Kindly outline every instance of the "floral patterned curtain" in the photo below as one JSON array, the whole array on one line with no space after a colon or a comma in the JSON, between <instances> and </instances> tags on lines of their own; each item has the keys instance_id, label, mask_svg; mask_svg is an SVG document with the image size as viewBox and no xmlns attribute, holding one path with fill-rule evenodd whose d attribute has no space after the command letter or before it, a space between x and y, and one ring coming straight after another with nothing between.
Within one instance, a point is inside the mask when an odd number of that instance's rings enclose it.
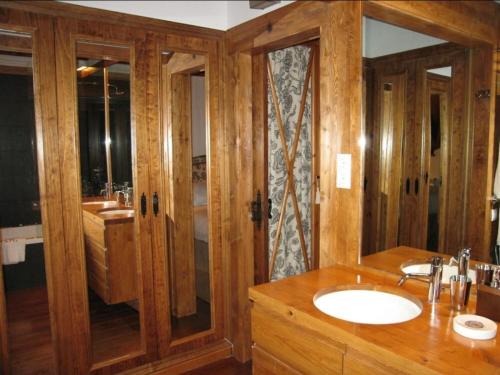
<instances>
[{"instance_id":1,"label":"floral patterned curtain","mask_svg":"<svg viewBox=\"0 0 500 375\"><path fill-rule=\"evenodd\" d=\"M309 260L311 256L311 243L312 165L312 140L311 85L309 80L302 123L296 157L293 169L294 181L300 213L300 218L296 217L290 194L288 194L284 217L282 230L277 250L275 263L271 275L271 281L302 273L306 270L304 258L302 252L297 221L301 219ZM295 46L268 53L268 57L285 131L285 137L290 157L299 115L300 107L311 50L308 46ZM284 151L280 136L279 124L276 117L275 105L271 93L271 83L268 78L268 187L269 197L272 201L272 217L269 221L269 259L271 259L274 245L276 241L281 208L284 196L287 173Z\"/></svg>"}]
</instances>

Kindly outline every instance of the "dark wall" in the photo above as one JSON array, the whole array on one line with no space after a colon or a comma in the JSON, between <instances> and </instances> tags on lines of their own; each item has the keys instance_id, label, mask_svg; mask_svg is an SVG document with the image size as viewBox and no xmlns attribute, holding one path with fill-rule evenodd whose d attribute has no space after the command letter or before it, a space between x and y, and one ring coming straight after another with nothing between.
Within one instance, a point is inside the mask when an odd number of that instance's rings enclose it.
<instances>
[{"instance_id":1,"label":"dark wall","mask_svg":"<svg viewBox=\"0 0 500 375\"><path fill-rule=\"evenodd\" d=\"M39 197L35 126L32 77L23 75L9 75L1 74L0 79L0 222L0 227L10 227L24 225L37 224L41 222L40 212L38 208Z\"/></svg>"}]
</instances>

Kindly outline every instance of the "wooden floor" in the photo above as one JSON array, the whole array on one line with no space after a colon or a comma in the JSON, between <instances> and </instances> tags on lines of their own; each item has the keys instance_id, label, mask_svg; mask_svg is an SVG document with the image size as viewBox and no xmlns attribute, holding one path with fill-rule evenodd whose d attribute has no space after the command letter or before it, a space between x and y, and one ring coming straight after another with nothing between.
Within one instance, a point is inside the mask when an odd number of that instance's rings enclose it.
<instances>
[{"instance_id":1,"label":"wooden floor","mask_svg":"<svg viewBox=\"0 0 500 375\"><path fill-rule=\"evenodd\" d=\"M228 358L214 363L198 369L190 371L184 374L195 375L248 375L252 374L252 366L250 361L244 364L240 363L233 358Z\"/></svg>"},{"instance_id":2,"label":"wooden floor","mask_svg":"<svg viewBox=\"0 0 500 375\"><path fill-rule=\"evenodd\" d=\"M107 305L95 294L89 288L89 298L90 316L91 332L93 355L93 362L96 363L119 357L128 353L139 351L141 348L140 325L139 314L135 309L124 303L113 305Z\"/></svg>"},{"instance_id":3,"label":"wooden floor","mask_svg":"<svg viewBox=\"0 0 500 375\"><path fill-rule=\"evenodd\" d=\"M210 304L204 301L197 297L197 310L195 314L181 318L177 318L171 315L172 336L173 340L181 338L200 332L211 329L211 321Z\"/></svg>"},{"instance_id":4,"label":"wooden floor","mask_svg":"<svg viewBox=\"0 0 500 375\"><path fill-rule=\"evenodd\" d=\"M9 340L12 375L50 375L54 374L47 292L45 288L31 288L33 289L20 290L7 293L7 310L9 326ZM91 294L90 305L94 362L115 357L123 353L139 348L140 342L138 312L126 304L111 306L105 305L102 301ZM198 308L198 314L189 320L184 319L172 322L178 337L210 328L210 305L200 301ZM231 358L229 358L190 372L188 374L246 375L252 373L250 363L242 364Z\"/></svg>"},{"instance_id":5,"label":"wooden floor","mask_svg":"<svg viewBox=\"0 0 500 375\"><path fill-rule=\"evenodd\" d=\"M53 357L51 338L48 304L48 300L46 288L33 288L31 289L13 291L6 294L7 313L9 330L8 330L11 372L12 375L30 375L35 374L39 375L54 374Z\"/></svg>"}]
</instances>

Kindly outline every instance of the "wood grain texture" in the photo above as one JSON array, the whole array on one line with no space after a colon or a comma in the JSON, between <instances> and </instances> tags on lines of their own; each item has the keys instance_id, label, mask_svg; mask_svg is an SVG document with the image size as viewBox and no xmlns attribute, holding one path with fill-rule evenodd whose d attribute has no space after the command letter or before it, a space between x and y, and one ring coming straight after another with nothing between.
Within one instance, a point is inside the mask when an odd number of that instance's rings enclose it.
<instances>
[{"instance_id":1,"label":"wood grain texture","mask_svg":"<svg viewBox=\"0 0 500 375\"><path fill-rule=\"evenodd\" d=\"M7 8L55 17L66 17L69 15L74 18L84 21L99 22L111 25L120 26L129 28L145 30L153 32L178 34L188 36L203 37L209 39L220 40L224 35L224 31L201 27L134 15L70 4L47 1L1 1L0 6L3 8Z\"/></svg>"},{"instance_id":2,"label":"wood grain texture","mask_svg":"<svg viewBox=\"0 0 500 375\"><path fill-rule=\"evenodd\" d=\"M69 292L66 281L67 273L65 265L64 227L62 217L62 201L60 187L61 172L59 168L59 160L58 146L56 90L53 83L56 77L54 61L54 37L52 20L48 17L3 9L0 13L0 22L4 30L15 32L22 32L30 34L32 39L33 72L34 82L34 95L37 157L40 199L43 227L44 247L51 325L53 336L55 363L55 370L72 372L75 367L73 354L66 350L65 343L68 337L72 337L75 328L71 319L71 311L67 299ZM4 331L7 327L0 327Z\"/></svg>"},{"instance_id":3,"label":"wood grain texture","mask_svg":"<svg viewBox=\"0 0 500 375\"><path fill-rule=\"evenodd\" d=\"M145 34L135 30L129 30L122 28L59 18L56 23L58 107L59 134L64 141L60 141L61 168L65 170L61 187L64 195L65 232L66 247L72 250L67 252L66 268L69 274L66 281L70 288L72 314L79 329L72 339L76 346L74 352L84 367L83 372L89 371L92 364L89 319L88 313L87 280L83 243L83 233L82 216L73 213L81 211L80 180L78 129L77 121L75 64L76 54L76 45L79 40L90 41L100 44L127 46L130 52L131 80L131 99L132 163L135 210L137 214L142 192L149 197L149 175L148 166L149 158L147 141L148 135L145 113L145 98L142 94L145 90L146 73L144 42ZM139 303L142 350L144 354L123 357L119 360L109 360L91 368L94 372L104 374L140 364L155 357L156 345L155 325L152 290L150 217L135 214L134 228L137 287Z\"/></svg>"},{"instance_id":4,"label":"wood grain texture","mask_svg":"<svg viewBox=\"0 0 500 375\"><path fill-rule=\"evenodd\" d=\"M428 126L428 104L429 86L426 80L427 69L438 66L451 66L453 72L448 107L448 129L442 137L441 153L447 162L445 183L450 187L446 191L448 204L439 209L443 217L442 223L447 222L446 226L439 225L442 231L440 252L455 253L460 246L464 246L464 220L467 208L464 197L466 186L466 173L470 159L467 149L466 139L471 133L469 129L467 97L468 77L467 49L453 44L444 44L371 59L369 61L373 77L376 82L383 80L385 76L400 75L405 88L403 100L399 110L404 112L403 123L404 128L401 183L402 187L398 222L391 224L399 226L396 238L400 244L422 248L427 247L427 225L428 203L426 192L428 186L425 177L429 172L429 161L425 150L429 145L429 137L425 130ZM371 229L363 253L368 254L367 246L377 243L377 235L380 230L381 220L377 226L371 224L377 216L377 206L374 200L374 189L378 189L377 180L382 172L374 162L380 158L373 150L369 156L373 159L366 165L367 181L366 226ZM375 145L379 143L377 119L381 115L376 92L373 96L374 103L371 136ZM398 244L394 242L386 246L378 247L378 251ZM415 183L418 179L420 188L418 195L415 190ZM409 192L405 191L409 182Z\"/></svg>"},{"instance_id":5,"label":"wood grain texture","mask_svg":"<svg viewBox=\"0 0 500 375\"><path fill-rule=\"evenodd\" d=\"M362 184L362 173L361 158L358 142L361 135L361 97L362 93L361 40L361 2L336 2L330 4L324 24L321 28L320 43L320 111L321 123L320 146L321 173L320 240L320 268L335 264L357 264L360 249ZM351 154L352 164L351 189L336 189L336 154Z\"/></svg>"},{"instance_id":6,"label":"wood grain texture","mask_svg":"<svg viewBox=\"0 0 500 375\"><path fill-rule=\"evenodd\" d=\"M205 74L205 87L207 130L207 186L209 193L208 199L209 245L209 260L211 300L211 328L182 338L174 338L171 329L169 309L165 309L165 305L157 305L158 339L162 344L159 348L160 358L172 356L211 344L224 337L225 295L223 284L224 277L223 273L221 221L221 178L223 163L218 156L223 146L223 136L221 104L220 95L221 68L218 41L169 34L157 36L156 49L158 55L163 52L174 52L174 56L169 61L175 60L175 55L189 55L187 72L192 72L193 67L199 67L200 62L204 62ZM168 220L174 218L172 210L178 202L169 182L174 176L172 167L176 164L174 134L170 125L172 106L169 91L166 86L168 70L164 62L160 65L150 67L154 74L161 74L162 93L155 98L161 109L162 124L161 129L163 142L161 149L163 159L161 173L158 177L164 179L164 191L160 193L160 201L165 203L162 207L165 211ZM154 250L157 258L163 263L171 250L172 231L167 231L168 245L165 239L155 238L155 243L161 243L161 247ZM169 277L171 273L157 267L157 281L163 286L171 283L164 279ZM157 301L167 301L169 291L165 289L157 290ZM194 59L194 66L192 55L199 55L203 58ZM187 161L179 167L185 168ZM177 64L182 71L187 71ZM160 66L162 71L155 71ZM186 185L181 188L186 190Z\"/></svg>"},{"instance_id":7,"label":"wood grain texture","mask_svg":"<svg viewBox=\"0 0 500 375\"><path fill-rule=\"evenodd\" d=\"M468 46L484 42L495 45L497 29L495 18L491 14L495 14L496 6L493 2L482 1L478 2L458 1L451 2L447 1L380 1L370 0L364 3L364 13L369 17L436 37Z\"/></svg>"},{"instance_id":8,"label":"wood grain texture","mask_svg":"<svg viewBox=\"0 0 500 375\"><path fill-rule=\"evenodd\" d=\"M171 222L172 240L170 244L170 266L172 306L173 314L177 317L183 317L196 313L195 257L194 244L194 233L192 176L191 93L191 79L189 74L176 73L170 74L169 65L177 60L179 54L175 54L167 66L167 78L171 81L169 93L171 110L171 120L172 174L169 178L171 182L172 205L170 207L169 221Z\"/></svg>"},{"instance_id":9,"label":"wood grain texture","mask_svg":"<svg viewBox=\"0 0 500 375\"><path fill-rule=\"evenodd\" d=\"M493 177L493 148L495 101L493 96L489 98L476 98L477 91L486 89L494 93L493 63L494 53L492 47L484 47L471 50L471 61L472 69L470 90L471 116L471 131L473 135L469 137L470 157L466 195L467 203L467 214L465 220L465 228L466 232L464 238L465 245L473 249L472 256L476 259L490 259L490 244L491 228L490 203L488 199L492 193L491 189Z\"/></svg>"},{"instance_id":10,"label":"wood grain texture","mask_svg":"<svg viewBox=\"0 0 500 375\"><path fill-rule=\"evenodd\" d=\"M266 312L266 327L282 324L286 327L272 332L292 332L296 329L306 332L313 331L315 339L304 350L310 353L328 353L320 356L327 362L322 366L327 366L332 362L326 359L329 354L338 352L342 354L343 367L340 373L364 373L368 370L378 373L429 374L445 373L467 374L473 371L483 374L497 374L500 363L500 344L498 340L474 341L456 334L451 327L454 316L450 311L448 291L442 294L440 303L433 305L427 303L427 286L418 282L409 282L400 288L396 287L398 275L379 271L362 266L351 267L338 265L267 284L263 284L250 289L250 297L253 302L254 309ZM377 325L356 324L333 318L319 311L313 304L313 297L321 289L339 285L363 284L380 285L410 293L424 303L421 316L405 323L381 326ZM302 333L293 338L282 342L274 347L276 358L290 365L297 357L296 351L303 346ZM266 338L266 332L255 332L265 327L259 324L253 328L257 345ZM473 313L475 309L475 298L471 297L466 313ZM362 357L353 365L353 359L348 357L356 352L361 353ZM312 371L317 362L300 372ZM313 373L327 372L325 367L320 368L324 369Z\"/></svg>"},{"instance_id":11,"label":"wood grain texture","mask_svg":"<svg viewBox=\"0 0 500 375\"><path fill-rule=\"evenodd\" d=\"M289 375L287 374L296 375L301 374L301 373L280 360L278 359L259 347L258 345L254 344L252 347L252 359L253 357L252 366L252 374L257 375Z\"/></svg>"}]
</instances>

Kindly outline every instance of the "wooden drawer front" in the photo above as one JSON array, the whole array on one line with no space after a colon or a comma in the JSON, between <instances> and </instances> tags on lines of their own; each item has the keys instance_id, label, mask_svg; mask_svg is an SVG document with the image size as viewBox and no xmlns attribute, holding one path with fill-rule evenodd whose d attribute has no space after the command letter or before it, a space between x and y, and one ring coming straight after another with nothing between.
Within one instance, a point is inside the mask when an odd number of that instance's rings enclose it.
<instances>
[{"instance_id":1,"label":"wooden drawer front","mask_svg":"<svg viewBox=\"0 0 500 375\"><path fill-rule=\"evenodd\" d=\"M340 348L341 344L320 335L316 332L295 323L296 316L292 314L280 313L266 309L255 302L252 309L252 338L258 347L303 374L341 374L343 367L343 352Z\"/></svg>"},{"instance_id":2,"label":"wooden drawer front","mask_svg":"<svg viewBox=\"0 0 500 375\"><path fill-rule=\"evenodd\" d=\"M108 281L107 272L107 268L102 265L91 258L87 256L87 269L88 283L91 289L101 297L105 302L109 303L110 298L109 293Z\"/></svg>"},{"instance_id":3,"label":"wooden drawer front","mask_svg":"<svg viewBox=\"0 0 500 375\"><path fill-rule=\"evenodd\" d=\"M296 375L300 374L299 372L284 363L258 347L255 343L252 348L252 374L257 375Z\"/></svg>"},{"instance_id":4,"label":"wooden drawer front","mask_svg":"<svg viewBox=\"0 0 500 375\"><path fill-rule=\"evenodd\" d=\"M87 259L91 259L95 262L100 263L103 267L107 267L106 249L89 238L85 236L85 241L86 257Z\"/></svg>"},{"instance_id":5,"label":"wooden drawer front","mask_svg":"<svg viewBox=\"0 0 500 375\"><path fill-rule=\"evenodd\" d=\"M83 221L83 225L84 233L85 237L92 239L92 241L101 246L106 248L105 241L105 228L97 223L84 216Z\"/></svg>"},{"instance_id":6,"label":"wooden drawer front","mask_svg":"<svg viewBox=\"0 0 500 375\"><path fill-rule=\"evenodd\" d=\"M377 361L357 351L353 350L349 348L347 352L344 357L344 374L353 375L363 375L367 374L374 375L402 375L406 374L406 373L388 366Z\"/></svg>"}]
</instances>

